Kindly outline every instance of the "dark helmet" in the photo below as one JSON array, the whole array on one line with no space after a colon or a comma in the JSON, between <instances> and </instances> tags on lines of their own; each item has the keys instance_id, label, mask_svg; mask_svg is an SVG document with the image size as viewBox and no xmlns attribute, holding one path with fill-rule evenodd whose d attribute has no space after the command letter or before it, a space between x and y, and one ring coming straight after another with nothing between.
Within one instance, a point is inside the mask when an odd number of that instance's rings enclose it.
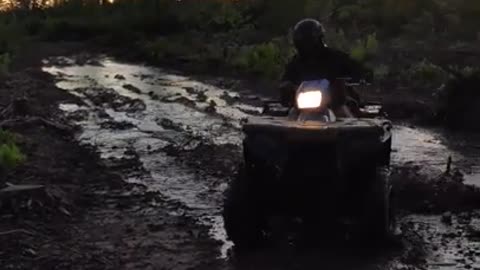
<instances>
[{"instance_id":1,"label":"dark helmet","mask_svg":"<svg viewBox=\"0 0 480 270\"><path fill-rule=\"evenodd\" d=\"M324 37L325 29L322 24L318 21L314 19L304 19L297 23L294 28L293 33L293 38L294 44L296 48L300 53L304 52L307 53L311 50L317 48L325 46L323 41Z\"/></svg>"}]
</instances>

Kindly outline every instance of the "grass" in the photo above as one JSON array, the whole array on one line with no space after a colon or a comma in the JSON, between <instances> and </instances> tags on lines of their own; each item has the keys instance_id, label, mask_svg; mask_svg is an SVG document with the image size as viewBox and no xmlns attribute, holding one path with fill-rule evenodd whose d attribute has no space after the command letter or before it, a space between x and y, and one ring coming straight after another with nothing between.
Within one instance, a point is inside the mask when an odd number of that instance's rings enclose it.
<instances>
[{"instance_id":1,"label":"grass","mask_svg":"<svg viewBox=\"0 0 480 270\"><path fill-rule=\"evenodd\" d=\"M0 130L0 171L4 173L14 168L20 164L25 161L25 157L20 150L16 144L17 138L13 133L4 130Z\"/></svg>"},{"instance_id":2,"label":"grass","mask_svg":"<svg viewBox=\"0 0 480 270\"><path fill-rule=\"evenodd\" d=\"M25 160L24 156L19 149L15 144L2 144L4 145L0 145L0 166L2 169L2 171L10 170L14 168Z\"/></svg>"}]
</instances>

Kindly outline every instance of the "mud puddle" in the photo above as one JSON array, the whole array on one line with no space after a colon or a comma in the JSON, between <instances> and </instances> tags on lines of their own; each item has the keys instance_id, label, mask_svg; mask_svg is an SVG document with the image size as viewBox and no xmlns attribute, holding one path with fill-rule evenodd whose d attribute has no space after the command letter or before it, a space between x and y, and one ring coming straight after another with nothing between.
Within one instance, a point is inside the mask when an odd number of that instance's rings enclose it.
<instances>
[{"instance_id":1,"label":"mud puddle","mask_svg":"<svg viewBox=\"0 0 480 270\"><path fill-rule=\"evenodd\" d=\"M480 187L480 149L480 137L471 135L459 134L449 134L441 130L409 127L405 125L396 125L393 132L393 150L392 159L395 165L406 165L419 167L421 172L425 174L438 174L446 170L449 158L452 160L452 167L460 168L464 174L466 184L472 185Z\"/></svg>"},{"instance_id":2,"label":"mud puddle","mask_svg":"<svg viewBox=\"0 0 480 270\"><path fill-rule=\"evenodd\" d=\"M178 75L172 75L158 68L120 63L105 56L88 65L74 65L75 61L68 58L45 59L43 70L56 76L57 86L81 98L84 105L62 104L61 108L70 119L83 128L77 139L82 143L95 146L108 165L127 168L125 175L127 181L146 185L153 191L157 191L166 198L183 206L171 215L187 215L196 219L199 224L206 224L211 228L210 235L220 243L219 257L226 258L231 243L225 240L222 219L220 215L223 193L235 169L228 166L217 170L206 165L218 156L235 164L240 156L240 145L242 138L240 127L242 119L260 113L260 108L244 103L238 94ZM438 174L445 170L448 158L452 157L454 166L460 167L469 174L466 178L469 183L479 185L478 170L474 165L480 156L473 151L466 151L472 146L470 141L454 140L438 131L414 128L399 124L394 131L393 161L395 166L406 166L419 167L424 174ZM431 231L441 227L441 217L408 215L401 223L407 224L428 243L437 243L442 236ZM438 247L432 258L434 263L429 264L429 269L448 269L453 263L449 253L460 254L456 244L446 244L444 249ZM458 235L443 242L453 243L465 240ZM399 264L393 263L388 269L405 269ZM140 161L132 170L133 160Z\"/></svg>"},{"instance_id":3,"label":"mud puddle","mask_svg":"<svg viewBox=\"0 0 480 270\"><path fill-rule=\"evenodd\" d=\"M411 223L416 231L425 232L423 237L426 242L430 244L431 248L427 263L430 269L480 269L480 243L478 237L480 217L478 212L472 213L464 213L451 217L444 215L443 217L433 216L429 216L413 215L406 218L404 222Z\"/></svg>"}]
</instances>

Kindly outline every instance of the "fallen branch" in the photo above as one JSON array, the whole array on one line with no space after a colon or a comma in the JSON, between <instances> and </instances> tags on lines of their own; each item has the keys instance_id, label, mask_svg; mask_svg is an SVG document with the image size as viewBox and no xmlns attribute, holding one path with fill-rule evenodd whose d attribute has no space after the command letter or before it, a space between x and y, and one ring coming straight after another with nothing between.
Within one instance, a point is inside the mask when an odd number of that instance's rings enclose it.
<instances>
[{"instance_id":1,"label":"fallen branch","mask_svg":"<svg viewBox=\"0 0 480 270\"><path fill-rule=\"evenodd\" d=\"M0 195L3 193L12 193L16 192L33 191L41 189L45 189L43 185L8 185L7 187L0 189Z\"/></svg>"},{"instance_id":2,"label":"fallen branch","mask_svg":"<svg viewBox=\"0 0 480 270\"><path fill-rule=\"evenodd\" d=\"M28 114L29 112L28 98L24 97L20 97L22 98L17 98L13 100L13 101L0 111L0 119L5 119L13 117L15 115L20 116L24 116Z\"/></svg>"},{"instance_id":3,"label":"fallen branch","mask_svg":"<svg viewBox=\"0 0 480 270\"><path fill-rule=\"evenodd\" d=\"M68 133L72 131L72 127L58 123L56 123L50 120L40 117L29 117L27 118L17 118L5 120L1 122L0 123L0 128L11 127L27 124L25 125L33 125L38 124L53 128L59 131L63 132Z\"/></svg>"},{"instance_id":4,"label":"fallen branch","mask_svg":"<svg viewBox=\"0 0 480 270\"><path fill-rule=\"evenodd\" d=\"M180 149L183 149L192 142L196 140L200 140L200 141L202 140L198 137L193 136L190 138L185 142L180 145Z\"/></svg>"},{"instance_id":5,"label":"fallen branch","mask_svg":"<svg viewBox=\"0 0 480 270\"><path fill-rule=\"evenodd\" d=\"M2 232L0 232L0 236L2 236L18 233L23 233L31 235L35 235L34 233L23 229L15 229L17 230L13 230Z\"/></svg>"},{"instance_id":6,"label":"fallen branch","mask_svg":"<svg viewBox=\"0 0 480 270\"><path fill-rule=\"evenodd\" d=\"M452 157L450 156L449 155L447 163L446 174L450 174L451 170L452 161Z\"/></svg>"},{"instance_id":7,"label":"fallen branch","mask_svg":"<svg viewBox=\"0 0 480 270\"><path fill-rule=\"evenodd\" d=\"M12 104L10 104L8 105L0 111L0 118L2 119L7 118L7 116L11 114L13 109Z\"/></svg>"}]
</instances>

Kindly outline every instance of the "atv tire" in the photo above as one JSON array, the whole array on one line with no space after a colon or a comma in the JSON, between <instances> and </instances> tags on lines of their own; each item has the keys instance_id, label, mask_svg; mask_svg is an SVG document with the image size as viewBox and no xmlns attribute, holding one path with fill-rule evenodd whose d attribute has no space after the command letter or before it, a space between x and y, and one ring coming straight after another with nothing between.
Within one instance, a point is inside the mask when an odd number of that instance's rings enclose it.
<instances>
[{"instance_id":1,"label":"atv tire","mask_svg":"<svg viewBox=\"0 0 480 270\"><path fill-rule=\"evenodd\" d=\"M261 193L255 188L256 176L252 175L245 165L241 165L237 175L230 185L225 197L223 213L225 228L228 238L234 243L236 251L247 251L255 248L259 246L264 238L264 219L261 203L259 199Z\"/></svg>"},{"instance_id":2,"label":"atv tire","mask_svg":"<svg viewBox=\"0 0 480 270\"><path fill-rule=\"evenodd\" d=\"M393 198L393 190L390 181L390 170L386 167L380 167L375 170L375 176L370 195L368 210L367 209L368 229L369 235L372 240L383 241L388 239L393 235L395 228L395 218Z\"/></svg>"}]
</instances>

